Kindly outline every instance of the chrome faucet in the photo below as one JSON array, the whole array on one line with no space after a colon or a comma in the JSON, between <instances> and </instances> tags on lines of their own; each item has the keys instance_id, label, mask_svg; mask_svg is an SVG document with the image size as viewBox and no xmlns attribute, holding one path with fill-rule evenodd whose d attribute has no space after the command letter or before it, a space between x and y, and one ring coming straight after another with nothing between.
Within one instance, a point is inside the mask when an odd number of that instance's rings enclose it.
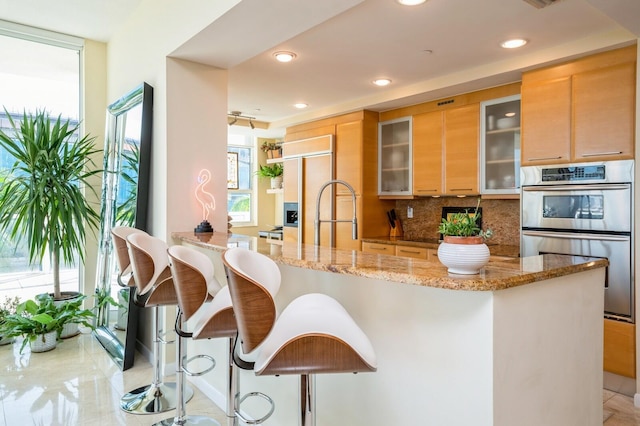
<instances>
[{"instance_id":1,"label":"chrome faucet","mask_svg":"<svg viewBox=\"0 0 640 426\"><path fill-rule=\"evenodd\" d=\"M317 195L315 215L314 226L314 244L319 247L320 243L320 226L321 222L329 222L333 223L344 222L352 222L352 239L356 240L358 238L356 208L356 196L355 191L351 185L345 181L341 180L330 180L322 185ZM340 220L336 219L320 220L320 203L322 194L325 188L334 184L340 184L345 186L351 194L353 207L353 216L351 220L346 219Z\"/></svg>"}]
</instances>

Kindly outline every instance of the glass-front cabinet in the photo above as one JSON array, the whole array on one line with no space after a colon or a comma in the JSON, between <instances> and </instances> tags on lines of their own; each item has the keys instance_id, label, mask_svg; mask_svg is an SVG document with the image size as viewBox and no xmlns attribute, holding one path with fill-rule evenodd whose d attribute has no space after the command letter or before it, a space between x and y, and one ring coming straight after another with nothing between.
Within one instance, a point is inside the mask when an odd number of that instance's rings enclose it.
<instances>
[{"instance_id":1,"label":"glass-front cabinet","mask_svg":"<svg viewBox=\"0 0 640 426\"><path fill-rule=\"evenodd\" d=\"M520 190L520 120L521 116L520 95L515 95L481 103L480 133L481 137L481 193L486 194L518 194Z\"/></svg>"},{"instance_id":2,"label":"glass-front cabinet","mask_svg":"<svg viewBox=\"0 0 640 426\"><path fill-rule=\"evenodd\" d=\"M379 123L378 136L378 192L380 196L412 196L412 121L411 117L404 117Z\"/></svg>"}]
</instances>

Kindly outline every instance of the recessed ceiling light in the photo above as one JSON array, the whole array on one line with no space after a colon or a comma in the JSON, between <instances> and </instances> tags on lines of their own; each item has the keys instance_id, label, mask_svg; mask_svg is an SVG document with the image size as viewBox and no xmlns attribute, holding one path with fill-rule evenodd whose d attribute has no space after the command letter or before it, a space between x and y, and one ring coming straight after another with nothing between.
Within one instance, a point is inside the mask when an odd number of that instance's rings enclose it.
<instances>
[{"instance_id":1,"label":"recessed ceiling light","mask_svg":"<svg viewBox=\"0 0 640 426\"><path fill-rule=\"evenodd\" d=\"M399 4L408 6L412 6L421 4L426 2L426 0L396 0Z\"/></svg>"},{"instance_id":2,"label":"recessed ceiling light","mask_svg":"<svg viewBox=\"0 0 640 426\"><path fill-rule=\"evenodd\" d=\"M304 103L298 103L294 104L294 107L298 109L303 109L308 107L308 104Z\"/></svg>"},{"instance_id":3,"label":"recessed ceiling light","mask_svg":"<svg viewBox=\"0 0 640 426\"><path fill-rule=\"evenodd\" d=\"M512 117L516 115L516 113L514 112L509 112L505 113L505 116L508 117Z\"/></svg>"},{"instance_id":4,"label":"recessed ceiling light","mask_svg":"<svg viewBox=\"0 0 640 426\"><path fill-rule=\"evenodd\" d=\"M277 61L286 63L287 62L291 62L297 56L294 53L285 51L278 51L273 54L275 58Z\"/></svg>"},{"instance_id":5,"label":"recessed ceiling light","mask_svg":"<svg viewBox=\"0 0 640 426\"><path fill-rule=\"evenodd\" d=\"M379 79L373 80L373 83L378 86L383 87L388 85L392 82L390 79L386 78L381 78Z\"/></svg>"},{"instance_id":6,"label":"recessed ceiling light","mask_svg":"<svg viewBox=\"0 0 640 426\"><path fill-rule=\"evenodd\" d=\"M501 47L509 49L518 48L523 46L527 44L527 40L523 39L511 39L501 43Z\"/></svg>"}]
</instances>

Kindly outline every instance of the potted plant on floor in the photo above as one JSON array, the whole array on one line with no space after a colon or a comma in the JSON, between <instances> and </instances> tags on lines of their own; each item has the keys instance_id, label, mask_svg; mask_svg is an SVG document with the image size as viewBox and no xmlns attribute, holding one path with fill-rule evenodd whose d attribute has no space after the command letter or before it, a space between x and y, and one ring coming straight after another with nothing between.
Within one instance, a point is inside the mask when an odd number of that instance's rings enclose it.
<instances>
[{"instance_id":1,"label":"potted plant on floor","mask_svg":"<svg viewBox=\"0 0 640 426\"><path fill-rule=\"evenodd\" d=\"M283 167L281 163L275 163L271 165L260 165L258 171L256 172L259 177L271 179L271 189L277 189L282 187L283 171Z\"/></svg>"},{"instance_id":2,"label":"potted plant on floor","mask_svg":"<svg viewBox=\"0 0 640 426\"><path fill-rule=\"evenodd\" d=\"M21 354L28 343L32 352L43 352L51 350L56 347L58 335L61 329L60 323L57 317L57 308L50 296L44 294L36 297L36 300L28 300L19 304L16 309L16 313L6 316L4 323L0 325L0 334L9 337L14 337L23 336L24 339L20 348Z\"/></svg>"},{"instance_id":3,"label":"potted plant on floor","mask_svg":"<svg viewBox=\"0 0 640 426\"><path fill-rule=\"evenodd\" d=\"M0 329L5 322L6 317L16 313L17 306L21 303L19 297L10 298L9 296L5 296L5 300L0 304ZM8 344L12 342L14 338L5 336L0 332L0 346Z\"/></svg>"},{"instance_id":4,"label":"potted plant on floor","mask_svg":"<svg viewBox=\"0 0 640 426\"><path fill-rule=\"evenodd\" d=\"M94 329L94 320L96 316L92 310L82 308L83 302L86 298L85 294L81 296L72 300L59 302L53 302L56 306L56 311L54 316L58 322L59 328L59 337L63 339L79 334L79 324L91 329ZM47 295L40 295L42 296L51 297Z\"/></svg>"},{"instance_id":5,"label":"potted plant on floor","mask_svg":"<svg viewBox=\"0 0 640 426\"><path fill-rule=\"evenodd\" d=\"M73 264L76 254L83 262L86 230L95 230L99 222L99 214L94 210L84 194L85 190L96 192L89 180L96 175L101 175L102 171L96 168L93 157L102 151L95 148L95 138L86 135L80 138L76 135L79 127L61 119L52 120L45 111L38 111L34 114L23 113L22 118L17 124L5 108L12 131L6 133L0 130L0 146L5 149L14 161L8 176L0 188L0 232L9 231L12 241L26 240L29 250L29 263L41 262L46 254L50 258L53 275L53 296L57 301L62 299L59 273L60 263Z\"/></svg>"},{"instance_id":6,"label":"potted plant on floor","mask_svg":"<svg viewBox=\"0 0 640 426\"><path fill-rule=\"evenodd\" d=\"M479 210L480 198L474 211L465 210L464 212L454 213L443 219L439 225L438 232L443 235L443 241L438 248L438 260L448 268L448 272L455 274L477 274L482 267L488 262L490 254L485 241L493 235L490 229L483 231L477 224L481 216Z\"/></svg>"}]
</instances>

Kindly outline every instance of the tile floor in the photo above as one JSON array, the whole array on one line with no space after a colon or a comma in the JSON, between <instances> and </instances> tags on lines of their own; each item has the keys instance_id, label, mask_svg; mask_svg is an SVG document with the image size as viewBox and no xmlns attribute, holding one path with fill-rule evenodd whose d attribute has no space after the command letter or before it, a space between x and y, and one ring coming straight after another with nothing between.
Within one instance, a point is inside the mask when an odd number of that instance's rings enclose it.
<instances>
[{"instance_id":1,"label":"tile floor","mask_svg":"<svg viewBox=\"0 0 640 426\"><path fill-rule=\"evenodd\" d=\"M149 425L172 416L175 411L154 415L131 415L120 410L118 403L123 393L148 383L152 376L151 364L141 356L137 356L134 367L122 373L89 332L80 335L60 342L57 348L50 352L31 354L27 346L22 356L19 352L19 341L11 345L0 346L0 364L2 368L0 375L0 426L29 425L64 426L133 425ZM640 426L640 409L634 407L633 398L604 389L603 394L603 426ZM225 414L195 387L194 396L187 406L188 413L208 416L217 420L224 426L226 421Z\"/></svg>"},{"instance_id":2,"label":"tile floor","mask_svg":"<svg viewBox=\"0 0 640 426\"><path fill-rule=\"evenodd\" d=\"M119 400L123 393L149 383L152 377L152 365L139 355L136 359L134 367L122 373L89 332L84 332L78 336L59 342L57 348L49 352L31 354L27 346L21 356L19 352L20 344L0 346L0 365L2 369L0 376L0 426L42 425L51 426L150 425L174 415L175 411L152 415L132 415L119 410ZM224 426L227 418L223 412L195 387L194 396L187 406L188 413L212 417Z\"/></svg>"}]
</instances>

